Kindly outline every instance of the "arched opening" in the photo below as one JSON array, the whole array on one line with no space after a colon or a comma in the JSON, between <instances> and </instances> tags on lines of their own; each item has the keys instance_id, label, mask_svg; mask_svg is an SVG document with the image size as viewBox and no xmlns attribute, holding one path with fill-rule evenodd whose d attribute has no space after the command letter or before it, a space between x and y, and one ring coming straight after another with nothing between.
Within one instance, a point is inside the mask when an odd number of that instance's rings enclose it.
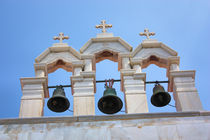
<instances>
[{"instance_id":1,"label":"arched opening","mask_svg":"<svg viewBox=\"0 0 210 140\"><path fill-rule=\"evenodd\" d=\"M115 78L113 79L120 79L120 72L118 70L118 64L106 59L106 60L100 62L96 64L96 80L102 80ZM100 111L98 107L98 103L99 99L103 96L103 93L105 89L104 87L105 83L96 83L96 87L95 102L95 109L96 115L107 115ZM122 110L115 114L122 114L126 113L122 111L126 111L125 110L124 93L120 91L120 82L115 82L113 86L113 89L114 87L117 93L117 96L122 100L123 104L123 105Z\"/></svg>"},{"instance_id":2,"label":"arched opening","mask_svg":"<svg viewBox=\"0 0 210 140\"><path fill-rule=\"evenodd\" d=\"M72 74L72 72L67 72L66 70L62 69L62 65L61 68L57 68L57 70L52 73L48 74L48 86L65 85L70 85L70 78ZM66 111L61 113L57 113L50 110L47 105L48 100L52 97L53 93L53 91L56 89L54 88L49 88L49 98L45 98L44 111L44 116L72 116L73 114L73 112L71 112L68 110ZM70 87L66 87L65 89L64 87L65 94L68 99L70 103L70 105L69 109L72 110L73 110L73 97L71 92L71 88ZM61 61L56 61L61 65L63 62Z\"/></svg>"},{"instance_id":3,"label":"arched opening","mask_svg":"<svg viewBox=\"0 0 210 140\"><path fill-rule=\"evenodd\" d=\"M168 60L163 58L161 58L155 55L153 55L149 56L146 60L145 58L142 63L142 68L147 68L150 64L154 64L162 68L168 68Z\"/></svg>"},{"instance_id":4,"label":"arched opening","mask_svg":"<svg viewBox=\"0 0 210 140\"><path fill-rule=\"evenodd\" d=\"M171 96L171 100L169 104L170 104L163 107L157 107L152 105L151 102L151 98L153 94L153 89L155 85L156 84L146 84L146 90L147 100L148 104L149 112L176 112L176 108L171 106L170 105L175 105L175 101L174 101L172 92L169 92L170 96ZM166 73L167 69L163 68L161 68L153 64L149 65L148 64L147 68L146 68L141 71L146 73L146 81L166 81L169 79L166 77ZM168 91L168 83L161 83L161 84L164 88L167 93Z\"/></svg>"},{"instance_id":5,"label":"arched opening","mask_svg":"<svg viewBox=\"0 0 210 140\"><path fill-rule=\"evenodd\" d=\"M102 51L101 51L95 54L95 58L96 62L97 63L106 59L116 62L118 61L118 53L108 50L104 50Z\"/></svg>"},{"instance_id":6,"label":"arched opening","mask_svg":"<svg viewBox=\"0 0 210 140\"><path fill-rule=\"evenodd\" d=\"M52 73L56 71L57 69L61 68L67 71L67 72L71 72L72 70L72 64L64 61L65 60L59 59L57 59L57 60L47 65L47 69L48 73Z\"/></svg>"}]
</instances>

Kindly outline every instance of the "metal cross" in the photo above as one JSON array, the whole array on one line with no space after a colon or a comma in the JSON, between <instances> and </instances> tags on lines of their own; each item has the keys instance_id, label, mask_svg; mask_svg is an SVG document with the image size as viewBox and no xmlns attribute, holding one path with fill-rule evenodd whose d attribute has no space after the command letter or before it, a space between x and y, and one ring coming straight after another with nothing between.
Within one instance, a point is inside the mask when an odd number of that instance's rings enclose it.
<instances>
[{"instance_id":1,"label":"metal cross","mask_svg":"<svg viewBox=\"0 0 210 140\"><path fill-rule=\"evenodd\" d=\"M95 27L97 28L101 28L103 33L107 32L106 31L106 28L111 28L112 26L112 24L106 24L106 21L104 20L102 20L100 25L96 25Z\"/></svg>"},{"instance_id":2,"label":"metal cross","mask_svg":"<svg viewBox=\"0 0 210 140\"><path fill-rule=\"evenodd\" d=\"M146 36L148 40L149 38L150 40L150 36L154 36L155 34L155 32L149 32L149 31L146 27L144 30L144 34L142 31L140 34L140 36Z\"/></svg>"},{"instance_id":3,"label":"metal cross","mask_svg":"<svg viewBox=\"0 0 210 140\"><path fill-rule=\"evenodd\" d=\"M52 38L55 40L60 40L60 42L61 44L64 39L69 39L69 36L64 36L64 33L61 32L61 34L60 32L58 37L56 36Z\"/></svg>"}]
</instances>

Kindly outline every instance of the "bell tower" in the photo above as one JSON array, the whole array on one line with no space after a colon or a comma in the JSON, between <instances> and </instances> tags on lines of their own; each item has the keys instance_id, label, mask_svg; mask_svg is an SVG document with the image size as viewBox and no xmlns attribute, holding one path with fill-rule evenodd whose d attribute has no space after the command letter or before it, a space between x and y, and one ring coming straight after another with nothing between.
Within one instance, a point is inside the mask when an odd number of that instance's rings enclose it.
<instances>
[{"instance_id":1,"label":"bell tower","mask_svg":"<svg viewBox=\"0 0 210 140\"><path fill-rule=\"evenodd\" d=\"M113 25L107 24L105 20L95 27L103 31L97 34L96 37L90 39L77 51L63 41L70 38L62 33L52 39L60 41L48 48L35 59L34 67L35 73L35 77L20 78L22 93L19 118L5 119L0 119L0 139L3 140L30 140L34 139L47 140L67 140L71 139L82 140L116 140L120 139L125 140L139 140L140 138L146 140L176 140L180 139L185 140L189 140L210 139L209 131L210 129L210 111L204 111L195 84L195 70L182 70L179 66L181 60L177 52L163 43L155 39L150 39L156 34L146 29L139 35L147 37L135 49L120 37L116 37L113 33L106 32ZM96 78L96 64L106 59L112 61L118 64L118 70L120 73L120 79L100 80ZM155 84L152 95L149 101L156 107L162 107L169 104L173 98L175 101L176 112L158 112L152 113L148 111L148 101L147 99L148 93L146 92L147 84ZM56 84L61 86L48 85L48 74L52 73L61 68L73 74L69 78L69 85ZM147 81L146 78L149 74L141 71L147 68L150 64L154 64L159 67L166 69L166 81ZM43 109L46 104L48 109L56 113L66 111L71 106L73 106L73 116L60 116L52 117L44 116ZM105 82L105 90L103 95L96 104L95 98L98 94L96 83ZM124 95L124 100L121 100L113 86L113 82L120 82L120 89ZM64 90L67 86L73 96L73 102L69 102ZM115 114L121 110L124 105L126 113L122 114ZM108 115L99 115L95 111L96 108ZM168 88L164 89L160 83L168 83ZM54 92L50 95L48 88L54 88ZM43 102L45 98L49 98L47 103ZM170 96L169 92L174 95Z\"/></svg>"},{"instance_id":2,"label":"bell tower","mask_svg":"<svg viewBox=\"0 0 210 140\"><path fill-rule=\"evenodd\" d=\"M150 38L150 36L154 36L155 32L150 32L147 28L139 36L146 36L146 39L133 50L129 44L119 37L115 37L112 33L107 33L106 29L112 27L111 23L107 25L105 20L101 20L101 24L95 26L103 31L98 34L96 38L91 38L85 45L81 47L80 52L76 51L66 43L62 43L64 39L69 39L69 37L64 35L64 33L60 33L59 36L52 38L55 40L59 40L59 43L55 43L52 47L47 48L41 55L36 58L34 66L35 70L35 77L25 78L20 78L23 96L21 97L20 118L29 117L39 117L43 116L44 98L50 98L47 104L50 110L57 112L61 112L67 110L70 105L73 105L74 116L89 115L95 115L95 95L97 91L96 85L97 79L95 75L96 69L96 63L106 59L117 62L121 77L121 89L124 94L125 100L125 114L143 113L147 113L148 111L147 95L145 91L147 82L146 77L147 74L142 72L142 69L147 68L151 63L167 70L168 84L168 92L173 92L173 97L175 101L175 107L178 112L193 111L203 111L201 102L199 98L198 92L195 86L195 70L180 70L179 66L180 58L177 52L172 49L161 42ZM58 70L56 69L60 68L73 73L69 81L73 97L73 103L70 103L66 97L62 86L56 88L52 97L49 97L48 74ZM103 97L98 101L98 108L107 114L114 114L121 110L123 103L117 95L111 83L107 87ZM151 99L152 104L158 107L166 106L170 101L172 97L167 93L159 83L156 83L154 90L154 94Z\"/></svg>"}]
</instances>

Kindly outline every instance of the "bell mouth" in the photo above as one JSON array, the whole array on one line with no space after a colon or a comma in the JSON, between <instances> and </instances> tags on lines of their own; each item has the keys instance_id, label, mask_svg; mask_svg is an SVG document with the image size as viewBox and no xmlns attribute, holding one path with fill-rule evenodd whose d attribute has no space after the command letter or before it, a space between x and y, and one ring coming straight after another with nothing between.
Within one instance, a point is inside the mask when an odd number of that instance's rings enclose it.
<instances>
[{"instance_id":1,"label":"bell mouth","mask_svg":"<svg viewBox=\"0 0 210 140\"><path fill-rule=\"evenodd\" d=\"M120 98L116 96L112 95L107 95L109 96L105 96L100 99L98 103L98 107L100 111L106 114L113 114L119 112L122 108L123 104Z\"/></svg>"},{"instance_id":2,"label":"bell mouth","mask_svg":"<svg viewBox=\"0 0 210 140\"><path fill-rule=\"evenodd\" d=\"M54 112L59 112L57 113L63 112L67 110L69 108L70 104L67 98L63 97L55 96L53 97L48 100L48 101L47 105L50 110Z\"/></svg>"},{"instance_id":3,"label":"bell mouth","mask_svg":"<svg viewBox=\"0 0 210 140\"><path fill-rule=\"evenodd\" d=\"M154 106L158 107L162 107L167 105L167 103L168 105L171 100L171 95L170 97L169 93L165 92L160 92L158 93L154 95L153 94L151 98L151 102Z\"/></svg>"}]
</instances>

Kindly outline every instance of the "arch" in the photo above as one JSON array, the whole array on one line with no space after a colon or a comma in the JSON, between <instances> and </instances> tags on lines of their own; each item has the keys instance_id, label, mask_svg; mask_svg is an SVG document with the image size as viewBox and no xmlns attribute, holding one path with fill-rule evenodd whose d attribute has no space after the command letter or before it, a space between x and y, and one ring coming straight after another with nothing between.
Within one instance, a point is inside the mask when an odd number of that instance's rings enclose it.
<instances>
[{"instance_id":1,"label":"arch","mask_svg":"<svg viewBox=\"0 0 210 140\"><path fill-rule=\"evenodd\" d=\"M95 62L97 63L106 59L108 59L115 62L118 62L118 53L110 50L105 49L107 50L103 50L99 52L94 54L95 56Z\"/></svg>"},{"instance_id":2,"label":"arch","mask_svg":"<svg viewBox=\"0 0 210 140\"><path fill-rule=\"evenodd\" d=\"M150 64L154 64L158 66L159 67L168 69L168 59L160 57L159 57L156 55L151 55L146 58L142 60L142 67L141 65L142 69L147 68Z\"/></svg>"},{"instance_id":3,"label":"arch","mask_svg":"<svg viewBox=\"0 0 210 140\"><path fill-rule=\"evenodd\" d=\"M118 70L122 69L121 68L121 54L125 54L129 55L131 53L132 49L132 48L129 44L119 37L108 37L100 38L102 37L99 37L95 38L91 38L80 50L81 55L93 55L93 57L85 58L83 58L87 60L85 61L90 61L91 58L92 71L93 70L95 70L95 64L99 62L106 59L116 62L118 62Z\"/></svg>"},{"instance_id":4,"label":"arch","mask_svg":"<svg viewBox=\"0 0 210 140\"><path fill-rule=\"evenodd\" d=\"M51 63L47 64L47 70L48 74L53 72L60 68L61 68L67 71L68 72L72 72L73 67L72 69L72 63L67 62L62 59L57 59L57 60Z\"/></svg>"}]
</instances>

